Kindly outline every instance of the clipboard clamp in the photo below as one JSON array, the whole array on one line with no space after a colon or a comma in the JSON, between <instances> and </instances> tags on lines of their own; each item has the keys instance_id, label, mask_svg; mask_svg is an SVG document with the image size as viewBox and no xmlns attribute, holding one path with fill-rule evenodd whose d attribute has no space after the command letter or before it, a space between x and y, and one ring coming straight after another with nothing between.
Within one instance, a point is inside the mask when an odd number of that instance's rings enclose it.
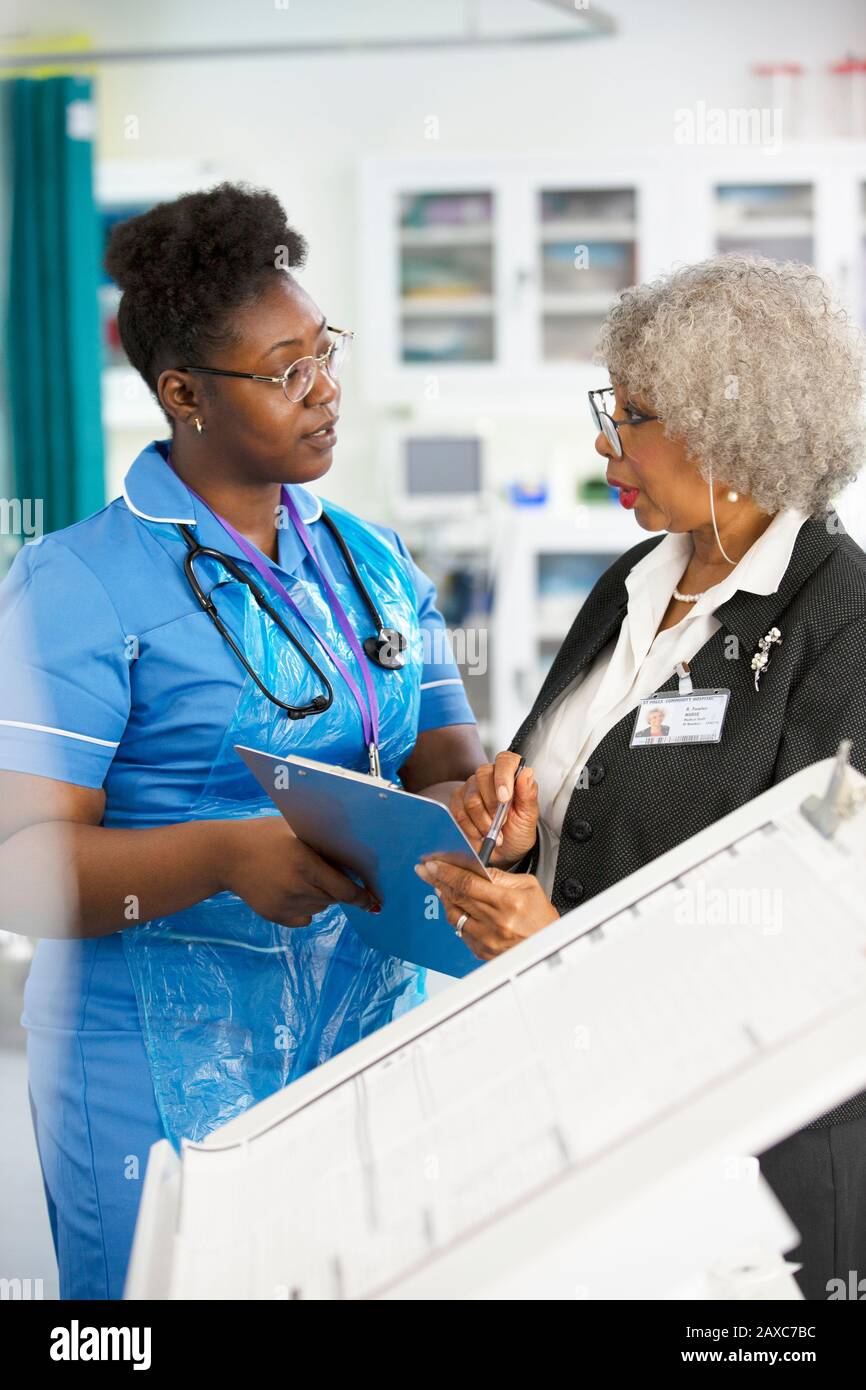
<instances>
[{"instance_id":1,"label":"clipboard clamp","mask_svg":"<svg viewBox=\"0 0 866 1390\"><path fill-rule=\"evenodd\" d=\"M812 795L801 804L800 811L819 833L827 839L831 839L841 821L849 819L866 803L866 787L853 788L848 785L846 775L852 743L851 739L843 739L839 746L829 783L823 797Z\"/></svg>"}]
</instances>

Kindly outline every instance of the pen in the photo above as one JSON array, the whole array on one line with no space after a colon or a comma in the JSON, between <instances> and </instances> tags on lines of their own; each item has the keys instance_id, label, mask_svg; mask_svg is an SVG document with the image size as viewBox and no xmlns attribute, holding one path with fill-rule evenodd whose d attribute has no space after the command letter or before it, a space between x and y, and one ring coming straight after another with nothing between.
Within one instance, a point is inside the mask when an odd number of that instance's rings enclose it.
<instances>
[{"instance_id":1,"label":"pen","mask_svg":"<svg viewBox=\"0 0 866 1390\"><path fill-rule=\"evenodd\" d=\"M483 866L487 867L501 829L512 803L513 793L512 798L505 802L500 802L489 830L483 839L479 852L479 857ZM525 758L521 757L516 770L514 780L515 784L525 765Z\"/></svg>"}]
</instances>

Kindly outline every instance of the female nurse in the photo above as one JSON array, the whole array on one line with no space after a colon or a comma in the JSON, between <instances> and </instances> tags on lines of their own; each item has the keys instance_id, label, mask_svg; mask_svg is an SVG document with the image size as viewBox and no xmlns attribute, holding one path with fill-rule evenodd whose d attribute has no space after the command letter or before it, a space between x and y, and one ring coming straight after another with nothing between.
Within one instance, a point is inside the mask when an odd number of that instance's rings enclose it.
<instances>
[{"instance_id":1,"label":"female nurse","mask_svg":"<svg viewBox=\"0 0 866 1390\"><path fill-rule=\"evenodd\" d=\"M424 972L364 946L342 908L378 910L372 895L295 838L236 755L238 743L399 779L407 789L448 796L484 759L458 671L441 656L443 625L432 588L395 534L321 501L306 488L331 468L340 402L339 374L351 336L333 328L291 274L306 250L274 195L227 183L157 207L115 228L105 266L122 291L118 324L127 356L156 395L171 425L171 438L150 444L132 464L120 497L99 513L20 552L0 593L0 879L4 884L2 926L40 937L25 995L31 1105L64 1297L121 1297L148 1149L158 1138L198 1137L424 999Z\"/></svg>"}]
</instances>

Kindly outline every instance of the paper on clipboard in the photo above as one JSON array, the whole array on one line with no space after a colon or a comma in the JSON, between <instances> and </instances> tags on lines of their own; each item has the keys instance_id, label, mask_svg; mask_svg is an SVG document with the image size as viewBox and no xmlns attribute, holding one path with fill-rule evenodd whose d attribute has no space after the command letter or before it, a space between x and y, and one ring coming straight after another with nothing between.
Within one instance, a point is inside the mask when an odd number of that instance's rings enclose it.
<instances>
[{"instance_id":1,"label":"paper on clipboard","mask_svg":"<svg viewBox=\"0 0 866 1390\"><path fill-rule=\"evenodd\" d=\"M364 942L398 958L459 978L483 964L455 933L433 888L418 878L413 866L424 858L437 857L461 865L485 877L490 877L446 806L364 774L294 756L279 757L237 744L235 749L297 835L330 862L363 880L383 904L381 914L372 914L345 904L342 909Z\"/></svg>"}]
</instances>

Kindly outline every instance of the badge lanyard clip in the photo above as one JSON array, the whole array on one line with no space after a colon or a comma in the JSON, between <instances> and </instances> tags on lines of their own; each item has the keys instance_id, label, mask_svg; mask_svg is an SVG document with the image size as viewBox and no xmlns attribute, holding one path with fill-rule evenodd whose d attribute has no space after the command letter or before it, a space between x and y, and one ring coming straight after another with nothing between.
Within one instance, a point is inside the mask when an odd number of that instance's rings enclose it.
<instances>
[{"instance_id":1,"label":"badge lanyard clip","mask_svg":"<svg viewBox=\"0 0 866 1390\"><path fill-rule=\"evenodd\" d=\"M693 686L688 662L678 662L675 669L679 680L679 694L685 694L693 693Z\"/></svg>"}]
</instances>

